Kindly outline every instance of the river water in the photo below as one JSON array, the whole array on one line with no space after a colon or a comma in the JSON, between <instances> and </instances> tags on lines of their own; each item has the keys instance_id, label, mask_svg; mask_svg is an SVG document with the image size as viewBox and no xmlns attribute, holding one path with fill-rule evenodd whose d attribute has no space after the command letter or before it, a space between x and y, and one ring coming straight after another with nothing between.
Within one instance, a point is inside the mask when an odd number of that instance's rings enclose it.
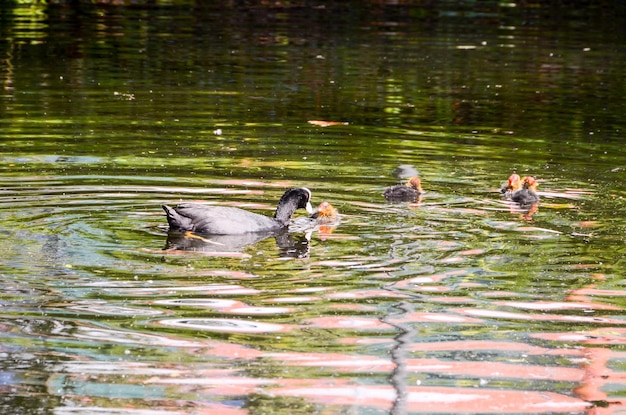
<instances>
[{"instance_id":1,"label":"river water","mask_svg":"<svg viewBox=\"0 0 626 415\"><path fill-rule=\"evenodd\" d=\"M624 136L626 39L623 2L577 3L575 7L543 3L451 2L217 2L207 5L185 2L25 2L4 7L0 16L0 233L5 238L0 251L0 412L8 414L274 414L541 413L612 414L624 409L626 390L626 201ZM225 246L201 238L169 238L161 205L192 201L243 208L270 216L286 187L309 187L315 205L327 200L340 211L340 222L306 233L294 228L289 234ZM503 199L498 190L512 172L538 177L541 202L530 212ZM390 204L381 196L386 187L403 182L398 167L419 171L425 193L419 202Z\"/></svg>"}]
</instances>

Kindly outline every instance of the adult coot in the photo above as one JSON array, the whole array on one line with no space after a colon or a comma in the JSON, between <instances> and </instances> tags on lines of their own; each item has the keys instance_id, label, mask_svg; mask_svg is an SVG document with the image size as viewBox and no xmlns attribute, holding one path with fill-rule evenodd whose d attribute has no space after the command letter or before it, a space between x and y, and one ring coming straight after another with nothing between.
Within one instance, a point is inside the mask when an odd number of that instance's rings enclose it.
<instances>
[{"instance_id":1,"label":"adult coot","mask_svg":"<svg viewBox=\"0 0 626 415\"><path fill-rule=\"evenodd\" d=\"M392 202L411 201L416 201L423 192L421 185L421 181L419 177L414 176L408 179L407 184L393 186L386 189L383 195L387 200Z\"/></svg>"},{"instance_id":2,"label":"adult coot","mask_svg":"<svg viewBox=\"0 0 626 415\"><path fill-rule=\"evenodd\" d=\"M288 224L293 213L300 208L306 209L309 214L314 213L310 203L311 191L306 188L291 188L285 192L279 201L273 218L232 207L210 206L193 203L182 204L175 207L163 205L171 231L178 232L192 231L198 233L222 235L230 235L260 232L270 232L285 228Z\"/></svg>"}]
</instances>

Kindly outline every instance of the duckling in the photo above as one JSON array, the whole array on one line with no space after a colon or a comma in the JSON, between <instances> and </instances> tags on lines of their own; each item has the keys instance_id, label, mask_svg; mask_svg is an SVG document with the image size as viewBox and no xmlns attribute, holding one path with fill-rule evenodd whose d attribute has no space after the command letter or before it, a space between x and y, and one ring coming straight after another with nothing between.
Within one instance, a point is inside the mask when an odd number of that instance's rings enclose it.
<instances>
[{"instance_id":1,"label":"duckling","mask_svg":"<svg viewBox=\"0 0 626 415\"><path fill-rule=\"evenodd\" d=\"M404 201L411 202L417 201L420 195L424 193L421 186L421 182L420 177L414 176L408 179L406 184L402 185L398 185L387 188L383 194L386 199L391 202L400 202Z\"/></svg>"},{"instance_id":2,"label":"duckling","mask_svg":"<svg viewBox=\"0 0 626 415\"><path fill-rule=\"evenodd\" d=\"M503 184L500 191L505 198L510 199L514 193L522 188L522 183L521 179L519 175L514 173L508 178L508 182Z\"/></svg>"},{"instance_id":3,"label":"duckling","mask_svg":"<svg viewBox=\"0 0 626 415\"><path fill-rule=\"evenodd\" d=\"M522 188L514 192L511 197L511 200L518 203L523 206L533 204L539 202L539 197L537 193L537 189L538 183L534 176L525 176L522 180Z\"/></svg>"}]
</instances>

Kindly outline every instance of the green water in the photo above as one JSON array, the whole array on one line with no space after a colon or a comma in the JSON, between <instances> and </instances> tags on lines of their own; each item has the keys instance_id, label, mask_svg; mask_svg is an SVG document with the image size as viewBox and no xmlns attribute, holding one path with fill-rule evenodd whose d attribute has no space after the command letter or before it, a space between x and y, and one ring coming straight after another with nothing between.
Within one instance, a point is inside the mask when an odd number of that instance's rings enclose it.
<instances>
[{"instance_id":1,"label":"green water","mask_svg":"<svg viewBox=\"0 0 626 415\"><path fill-rule=\"evenodd\" d=\"M125 5L32 2L3 7L0 16L0 235L0 288L0 384L2 413L28 414L367 413L585 413L594 407L615 410L623 404L625 324L626 156L622 148L626 99L624 8L621 3L567 7L541 3L443 2L436 4L385 5L381 2L198 4L188 1ZM305 186L313 191L313 205L329 200L341 213L340 224L308 234L298 231L225 252L196 239L192 249L171 249L161 205L190 201L240 207L270 215L286 187ZM533 215L502 199L498 189L512 172L538 177L541 202ZM381 197L385 187L402 182L392 171L402 164L418 169L426 193L420 203L389 204Z\"/></svg>"}]
</instances>

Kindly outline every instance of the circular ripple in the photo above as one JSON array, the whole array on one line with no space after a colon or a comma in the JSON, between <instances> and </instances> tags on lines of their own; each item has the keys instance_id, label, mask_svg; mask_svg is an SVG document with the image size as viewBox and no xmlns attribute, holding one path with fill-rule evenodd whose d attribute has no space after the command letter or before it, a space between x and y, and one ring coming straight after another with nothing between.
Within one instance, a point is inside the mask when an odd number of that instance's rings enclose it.
<instances>
[{"instance_id":1,"label":"circular ripple","mask_svg":"<svg viewBox=\"0 0 626 415\"><path fill-rule=\"evenodd\" d=\"M205 319L199 318L197 319L171 319L158 321L160 324L171 327L186 328L198 330L219 332L226 333L259 333L278 332L286 330L286 326L278 324L256 322L250 321L244 321L232 319Z\"/></svg>"},{"instance_id":2,"label":"circular ripple","mask_svg":"<svg viewBox=\"0 0 626 415\"><path fill-rule=\"evenodd\" d=\"M77 305L68 307L68 309L81 312L82 313L88 313L96 315L103 315L126 316L134 317L141 316L153 316L165 313L162 311L145 308L119 306L102 304L95 304L93 305Z\"/></svg>"}]
</instances>

